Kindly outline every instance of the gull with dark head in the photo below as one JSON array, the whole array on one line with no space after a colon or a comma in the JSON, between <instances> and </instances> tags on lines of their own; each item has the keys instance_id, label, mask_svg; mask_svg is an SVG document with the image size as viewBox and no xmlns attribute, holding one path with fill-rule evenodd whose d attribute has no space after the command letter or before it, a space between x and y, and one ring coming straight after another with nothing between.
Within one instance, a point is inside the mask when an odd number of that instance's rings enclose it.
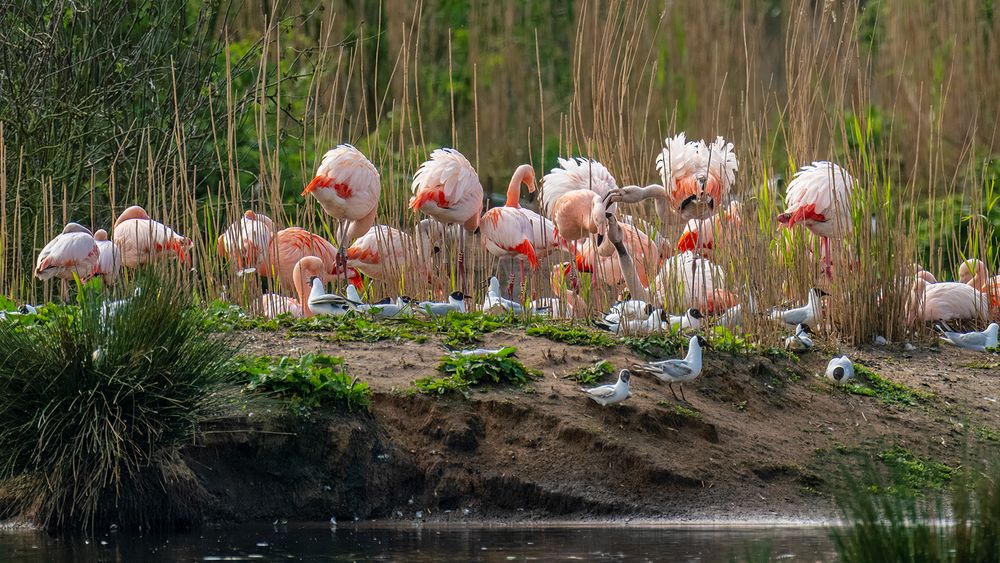
<instances>
[{"instance_id":1,"label":"gull with dark head","mask_svg":"<svg viewBox=\"0 0 1000 563\"><path fill-rule=\"evenodd\" d=\"M681 387L681 398L686 401L684 396L682 384L698 377L702 371L702 348L708 345L705 339L697 335L690 338L687 355L682 359L673 359L632 365L631 370L645 374L651 374L661 381L667 383L675 399L679 399L671 386L674 382L679 383Z\"/></svg>"}]
</instances>

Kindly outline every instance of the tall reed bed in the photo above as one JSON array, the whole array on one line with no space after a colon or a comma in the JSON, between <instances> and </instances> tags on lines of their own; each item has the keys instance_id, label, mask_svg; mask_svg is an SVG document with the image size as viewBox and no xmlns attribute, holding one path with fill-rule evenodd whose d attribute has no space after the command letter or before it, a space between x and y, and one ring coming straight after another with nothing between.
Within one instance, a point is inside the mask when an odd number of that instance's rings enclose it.
<instances>
[{"instance_id":1,"label":"tall reed bed","mask_svg":"<svg viewBox=\"0 0 1000 563\"><path fill-rule=\"evenodd\" d=\"M378 166L384 187L378 222L409 230L418 218L406 208L412 174L435 146L455 146L470 158L495 203L517 163L530 162L540 175L560 156L583 155L599 159L615 173L620 185L659 182L653 163L664 137L685 129L691 138L723 136L735 142L741 165L733 195L744 204L742 236L714 254L732 292L761 306L803 300L808 287L824 284L831 293L831 330L844 341L865 342L877 333L896 341L906 333L901 314L913 261L947 277L959 259L976 255L996 270L1000 212L997 205L996 84L984 69L1000 66L998 19L976 0L961 0L940 7L941 15L900 2L809 2L801 0L665 5L639 0L460 7L432 0L407 7L385 4L338 6L249 2L233 14L206 19L216 41L197 44L214 64L210 73L172 62L170 76L154 83L171 101L157 114L166 126L135 120L122 134L114 158L87 163L75 181L40 172L26 150L36 139L0 128L1 292L17 300L40 302L53 298L58 288L32 281L29 268L38 249L70 218L104 228L126 205L143 204L152 216L195 240L194 262L183 280L207 300L221 296L247 306L264 290L257 278L236 277L214 252L216 236L247 208L270 215L279 227L299 225L332 239L335 227L312 200L298 196L327 148L350 141ZM825 159L840 162L859 180L853 235L834 250L840 271L831 285L817 268L818 244L799 230L780 230L773 217L783 208L781 185L804 163ZM454 239L434 259L434 271L447 273L446 287L457 287L456 246L464 243L472 295L478 299L498 263L483 252L475 238ZM546 296L566 289L548 278L565 255L552 257L528 277L527 296ZM684 227L679 219L660 224L648 204L625 210L651 223L671 246ZM376 287L375 293L431 296L430 285L403 279ZM618 288L592 288L589 315L617 298ZM189 108L190 80L202 76L197 105L207 118ZM779 329L753 319L745 329L764 339ZM667 287L667 307L678 311L680 287ZM68 194L91 194L82 209ZM188 19L188 29L203 30L203 19ZM207 159L201 141L212 147Z\"/></svg>"}]
</instances>

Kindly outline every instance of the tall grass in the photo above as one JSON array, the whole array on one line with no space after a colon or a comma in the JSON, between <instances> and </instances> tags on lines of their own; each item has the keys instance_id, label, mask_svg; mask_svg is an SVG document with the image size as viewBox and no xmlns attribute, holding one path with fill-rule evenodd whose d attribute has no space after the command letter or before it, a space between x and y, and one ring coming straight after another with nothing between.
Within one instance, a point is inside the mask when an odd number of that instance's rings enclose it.
<instances>
[{"instance_id":1,"label":"tall grass","mask_svg":"<svg viewBox=\"0 0 1000 563\"><path fill-rule=\"evenodd\" d=\"M832 284L829 330L844 341L865 342L877 333L896 341L908 333L901 314L909 288L900 278L914 260L947 278L961 257L980 257L996 270L1000 209L996 204L997 87L986 70L1000 66L1000 19L979 0L957 0L930 11L900 0L863 3L768 0L699 4L620 0L464 6L438 0L408 6L375 3L328 6L250 1L232 11L207 14L212 41L205 39L200 14L184 13L202 66L180 67L154 81L158 92L173 92L153 121L136 118L130 143L117 146L116 159L87 161L80 182L38 172L26 150L40 138L0 128L0 292L19 301L45 302L59 289L30 279L30 260L67 219L107 228L114 213L135 202L195 241L194 268L184 279L208 300L221 295L246 307L264 290L257 279L237 277L212 251L219 232L249 207L272 216L279 228L296 224L332 238L334 226L313 201L298 196L325 150L345 141L357 146L379 167L384 187L378 222L409 229L418 218L405 207L414 170L436 146L455 145L477 166L488 192L499 192L516 163L530 162L540 174L559 156L582 155L598 158L616 174L620 185L659 182L652 162L664 137L685 129L693 138L723 136L735 142L741 166L733 196L745 204L741 239L715 254L731 292L765 306L802 299L811 285L830 285L815 265L819 245L800 230L781 231L773 218L784 206L774 180L813 160L828 159L842 163L859 181L854 235L835 249L842 271ZM464 241L471 292L476 300L498 264L469 236ZM457 240L433 257L437 289L456 285ZM403 277L377 286L374 293L431 297L434 286ZM529 276L528 297L549 296L551 266L570 257L556 255ZM677 240L684 223L673 218L662 226L646 204L625 210L651 222L668 243ZM615 299L620 288L592 288L590 314ZM77 190L93 195L90 211L64 202ZM777 328L752 319L745 330L768 339ZM667 306L679 312L678 287L667 287ZM122 126L120 117L108 116L100 124ZM71 37L82 28L75 23L60 32ZM193 80L205 85L191 101ZM152 132L169 131L167 142ZM27 193L40 201L28 207Z\"/></svg>"},{"instance_id":2,"label":"tall grass","mask_svg":"<svg viewBox=\"0 0 1000 563\"><path fill-rule=\"evenodd\" d=\"M840 558L847 563L890 562L964 563L995 561L1000 550L1000 467L994 454L986 454L966 465L955 477L945 496L935 493L925 496L908 489L904 477L898 473L885 474L870 465L838 494L838 503L846 525L830 532Z\"/></svg>"},{"instance_id":3,"label":"tall grass","mask_svg":"<svg viewBox=\"0 0 1000 563\"><path fill-rule=\"evenodd\" d=\"M202 313L192 305L191 297L173 279L160 283L156 277L142 276L135 294L112 311L97 290L83 289L77 306L47 309L40 316L0 320L0 389L0 488L8 515L28 516L45 527L93 529L95 525L112 523L135 529L191 522L197 518L202 493L187 469L176 459L179 446L189 442L199 423L217 412L231 400L238 368L233 359L236 350L230 343L203 330Z\"/></svg>"}]
</instances>

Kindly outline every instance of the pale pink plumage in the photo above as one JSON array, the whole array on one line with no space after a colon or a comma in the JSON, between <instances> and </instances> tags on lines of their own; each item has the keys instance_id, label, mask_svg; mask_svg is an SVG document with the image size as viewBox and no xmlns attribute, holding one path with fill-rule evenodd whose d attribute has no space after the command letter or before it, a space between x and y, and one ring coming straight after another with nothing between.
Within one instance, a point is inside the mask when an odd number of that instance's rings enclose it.
<instances>
[{"instance_id":1,"label":"pale pink plumage","mask_svg":"<svg viewBox=\"0 0 1000 563\"><path fill-rule=\"evenodd\" d=\"M274 233L274 223L268 216L248 210L240 219L234 223L218 238L217 249L220 257L228 258L234 265L237 271L242 273L254 270L259 263L267 261L267 250Z\"/></svg>"},{"instance_id":2,"label":"pale pink plumage","mask_svg":"<svg viewBox=\"0 0 1000 563\"><path fill-rule=\"evenodd\" d=\"M679 296L683 306L710 310L720 307L715 301L725 292L725 275L721 268L709 260L689 251L676 255L665 261L656 278L655 288L658 295L657 299L663 301L672 296Z\"/></svg>"},{"instance_id":3,"label":"pale pink plumage","mask_svg":"<svg viewBox=\"0 0 1000 563\"><path fill-rule=\"evenodd\" d=\"M577 268L582 272L591 272L594 279L613 287L618 287L626 283L618 254L613 251L605 254L592 238L587 240L580 246L576 259ZM648 287L651 275L659 266L660 259L659 250L654 241L637 227L624 223L619 223L622 233L622 241L632 259L639 282Z\"/></svg>"},{"instance_id":4,"label":"pale pink plumage","mask_svg":"<svg viewBox=\"0 0 1000 563\"><path fill-rule=\"evenodd\" d=\"M554 224L533 211L521 208L519 204L520 187L522 183L528 186L529 193L535 191L535 177L533 169L528 165L523 165L517 168L508 186L506 206L488 209L480 221L483 245L490 254L500 258L507 257L527 260L533 269L538 266L538 259L560 247L560 237L556 235Z\"/></svg>"},{"instance_id":5,"label":"pale pink plumage","mask_svg":"<svg viewBox=\"0 0 1000 563\"><path fill-rule=\"evenodd\" d=\"M474 232L478 227L483 204L483 190L476 172L467 159L455 149L445 148L433 151L430 159L422 164L415 175L412 184L413 195L408 206L415 211L419 211L444 224L460 224L469 232Z\"/></svg>"},{"instance_id":6,"label":"pale pink plumage","mask_svg":"<svg viewBox=\"0 0 1000 563\"><path fill-rule=\"evenodd\" d=\"M255 268L259 276L271 278L277 278L282 288L288 290L295 287L293 273L296 264L303 258L309 256L317 257L323 265L323 271L331 277L336 268L337 252L331 243L324 238L298 227L290 227L277 232L271 239L267 246L267 251L261 256L262 260Z\"/></svg>"},{"instance_id":7,"label":"pale pink plumage","mask_svg":"<svg viewBox=\"0 0 1000 563\"><path fill-rule=\"evenodd\" d=\"M113 242L108 239L108 233L104 229L100 229L93 235L99 251L99 258L96 274L101 275L107 284L113 284L117 277L121 264L121 254L120 250Z\"/></svg>"},{"instance_id":8,"label":"pale pink plumage","mask_svg":"<svg viewBox=\"0 0 1000 563\"><path fill-rule=\"evenodd\" d=\"M574 158L566 159L558 158L559 167L553 169L544 177L541 204L542 210L551 218L560 237L568 241L580 240L589 236L606 233L607 225L606 213L617 211L614 204L605 207L604 200L610 191L617 189L617 184L614 178L604 165L596 161L583 158Z\"/></svg>"},{"instance_id":9,"label":"pale pink plumage","mask_svg":"<svg viewBox=\"0 0 1000 563\"><path fill-rule=\"evenodd\" d=\"M739 165L731 144L720 137L710 144L700 141L686 141L685 133L680 133L674 137L665 139L663 148L656 159L656 166L667 192L670 208L686 219L704 219L710 216L722 203L734 183Z\"/></svg>"},{"instance_id":10,"label":"pale pink plumage","mask_svg":"<svg viewBox=\"0 0 1000 563\"><path fill-rule=\"evenodd\" d=\"M122 212L114 224L113 233L114 243L121 249L122 263L125 267L134 268L157 261L170 254L176 255L180 260L186 260L187 251L192 245L192 241L182 236L163 224L151 219L142 207L132 206Z\"/></svg>"},{"instance_id":11,"label":"pale pink plumage","mask_svg":"<svg viewBox=\"0 0 1000 563\"><path fill-rule=\"evenodd\" d=\"M788 185L785 198L786 211L778 217L778 221L789 227L799 223L820 237L839 239L853 231L853 224L851 214L851 196L856 182L846 170L831 162L817 161L802 168Z\"/></svg>"},{"instance_id":12,"label":"pale pink plumage","mask_svg":"<svg viewBox=\"0 0 1000 563\"><path fill-rule=\"evenodd\" d=\"M677 243L677 250L681 252L691 251L710 258L717 243L724 244L733 237L737 236L742 224L740 214L742 207L738 202L732 202L729 207L718 212L707 219L690 219Z\"/></svg>"},{"instance_id":13,"label":"pale pink plumage","mask_svg":"<svg viewBox=\"0 0 1000 563\"><path fill-rule=\"evenodd\" d=\"M261 296L259 303L259 309L261 316L272 319L284 314L288 314L295 318L301 318L303 315L303 310L297 299L272 293L266 293Z\"/></svg>"},{"instance_id":14,"label":"pale pink plumage","mask_svg":"<svg viewBox=\"0 0 1000 563\"><path fill-rule=\"evenodd\" d=\"M320 163L315 176L305 188L301 195L312 194L327 214L343 223L338 238L338 245L343 246L365 233L374 224L376 212L381 190L379 173L373 164L359 151L351 145L343 144L327 152Z\"/></svg>"},{"instance_id":15,"label":"pale pink plumage","mask_svg":"<svg viewBox=\"0 0 1000 563\"><path fill-rule=\"evenodd\" d=\"M53 239L42 249L37 259L34 274L38 279L45 280L56 278L67 280L71 280L75 277L85 281L96 273L100 253L94 237L88 229L76 223L68 223L60 234Z\"/></svg>"},{"instance_id":16,"label":"pale pink plumage","mask_svg":"<svg viewBox=\"0 0 1000 563\"><path fill-rule=\"evenodd\" d=\"M915 320L929 321L972 320L982 320L988 318L989 308L987 296L978 290L966 284L957 282L947 282L929 283L918 277L914 284L912 297L908 312L908 319L911 323Z\"/></svg>"}]
</instances>

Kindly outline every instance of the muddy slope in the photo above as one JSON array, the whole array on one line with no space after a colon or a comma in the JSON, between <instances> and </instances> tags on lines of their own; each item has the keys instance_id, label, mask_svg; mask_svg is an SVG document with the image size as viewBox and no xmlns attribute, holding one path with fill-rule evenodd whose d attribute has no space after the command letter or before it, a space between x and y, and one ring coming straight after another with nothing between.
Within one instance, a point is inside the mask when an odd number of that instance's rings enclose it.
<instances>
[{"instance_id":1,"label":"muddy slope","mask_svg":"<svg viewBox=\"0 0 1000 563\"><path fill-rule=\"evenodd\" d=\"M888 406L877 398L847 394L817 377L831 354L820 349L794 361L708 352L704 375L685 389L687 401L675 401L666 386L642 377L633 379L633 398L617 408L602 408L583 397L575 383L561 376L602 357L620 368L640 359L627 349L599 350L564 345L512 331L489 334L485 346L515 345L524 364L544 371L544 377L527 389L494 389L462 396L434 397L409 393L410 381L432 374L442 352L436 343L404 342L338 345L310 336L287 338L280 334L259 334L249 348L260 353L317 351L346 356L351 372L369 382L375 392L371 413L360 415L314 414L311 418L263 413L218 422L183 452L186 461L212 499L206 514L209 520L398 518L402 519L581 518L764 518L826 517L831 515L832 452L860 452L871 457L897 444L924 458L954 464L961 460L966 427L987 434L998 427L996 358L953 349L926 349L908 353L886 349L850 351L853 357L891 380L934 395L914 406Z\"/></svg>"}]
</instances>

